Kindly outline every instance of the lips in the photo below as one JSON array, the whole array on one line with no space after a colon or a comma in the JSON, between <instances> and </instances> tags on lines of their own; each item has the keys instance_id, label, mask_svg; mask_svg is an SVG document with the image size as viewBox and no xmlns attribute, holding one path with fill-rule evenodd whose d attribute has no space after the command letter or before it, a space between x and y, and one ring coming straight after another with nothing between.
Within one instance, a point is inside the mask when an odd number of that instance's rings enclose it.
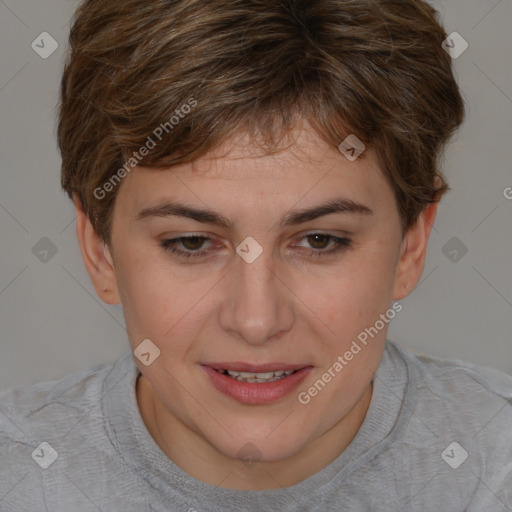
<instances>
[{"instance_id":1,"label":"lips","mask_svg":"<svg viewBox=\"0 0 512 512\"><path fill-rule=\"evenodd\" d=\"M309 365L282 363L269 363L257 365L240 362L226 362L222 363L208 363L201 366L209 377L210 381L217 390L241 403L250 404L263 404L276 401L291 393L307 376L313 367Z\"/></svg>"}]
</instances>

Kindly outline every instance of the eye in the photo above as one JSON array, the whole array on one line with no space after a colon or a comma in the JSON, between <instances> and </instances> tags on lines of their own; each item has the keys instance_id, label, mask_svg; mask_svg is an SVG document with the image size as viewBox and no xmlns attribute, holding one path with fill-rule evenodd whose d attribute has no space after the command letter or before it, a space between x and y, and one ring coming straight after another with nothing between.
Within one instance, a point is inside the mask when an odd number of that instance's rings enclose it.
<instances>
[{"instance_id":1,"label":"eye","mask_svg":"<svg viewBox=\"0 0 512 512\"><path fill-rule=\"evenodd\" d=\"M169 239L161 241L161 245L165 250L182 257L187 258L205 256L209 255L211 251L205 250L200 250L205 241L212 240L208 237L195 235L190 236L180 237L173 239ZM181 249L180 246L185 248L185 250Z\"/></svg>"},{"instance_id":2,"label":"eye","mask_svg":"<svg viewBox=\"0 0 512 512\"><path fill-rule=\"evenodd\" d=\"M323 257L337 253L352 246L351 240L345 237L339 237L326 233L310 233L303 237L314 250L308 251L308 256L314 258L319 257ZM330 246L330 248L326 248Z\"/></svg>"},{"instance_id":3,"label":"eye","mask_svg":"<svg viewBox=\"0 0 512 512\"><path fill-rule=\"evenodd\" d=\"M176 255L180 258L186 259L208 257L213 251L210 249L203 249L206 242L211 242L212 238L201 235L189 235L171 239L167 239L159 242L163 249ZM312 249L306 251L306 256L310 258L325 257L339 252L352 246L351 240L344 237L339 237L326 233L311 233L302 237L301 240L307 240L307 242ZM298 247L304 247L299 245L294 245Z\"/></svg>"}]
</instances>

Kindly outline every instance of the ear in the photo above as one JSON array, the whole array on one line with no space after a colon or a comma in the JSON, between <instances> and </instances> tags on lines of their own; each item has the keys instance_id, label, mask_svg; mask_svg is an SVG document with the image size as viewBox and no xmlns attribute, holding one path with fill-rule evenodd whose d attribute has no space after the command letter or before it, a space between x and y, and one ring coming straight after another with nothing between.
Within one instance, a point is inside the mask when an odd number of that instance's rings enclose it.
<instances>
[{"instance_id":1,"label":"ear","mask_svg":"<svg viewBox=\"0 0 512 512\"><path fill-rule=\"evenodd\" d=\"M419 216L415 223L410 227L403 240L401 247L400 256L397 267L393 300L399 300L410 294L417 284L420 279L423 272L426 256L427 245L431 231L436 217L438 204L434 203L426 206Z\"/></svg>"},{"instance_id":2,"label":"ear","mask_svg":"<svg viewBox=\"0 0 512 512\"><path fill-rule=\"evenodd\" d=\"M109 247L99 236L96 232L89 218L82 208L79 199L74 196L73 201L75 205L76 213L76 233L82 255L85 265L98 296L107 304L118 304L120 301L112 256Z\"/></svg>"}]
</instances>

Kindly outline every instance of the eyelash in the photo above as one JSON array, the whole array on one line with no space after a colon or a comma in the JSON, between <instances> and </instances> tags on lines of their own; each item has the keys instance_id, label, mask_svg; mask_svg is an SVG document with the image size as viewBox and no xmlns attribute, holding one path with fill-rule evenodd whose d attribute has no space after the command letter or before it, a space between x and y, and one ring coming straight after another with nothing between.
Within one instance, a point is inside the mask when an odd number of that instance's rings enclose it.
<instances>
[{"instance_id":1,"label":"eyelash","mask_svg":"<svg viewBox=\"0 0 512 512\"><path fill-rule=\"evenodd\" d=\"M183 240L192 239L211 240L211 238L206 236L193 236L180 237L173 239L168 239L161 241L162 248L166 251L175 254L179 257L187 259L204 257L209 255L210 251L206 250L190 251L191 250L186 251L176 248L176 244L180 243ZM332 249L326 250L313 250L309 251L307 257L312 258L323 257L337 253L345 249L352 247L352 243L350 239L343 237L337 237L327 233L315 232L306 235L302 238L306 238L318 235L327 237L329 240L333 241L335 245Z\"/></svg>"}]
</instances>

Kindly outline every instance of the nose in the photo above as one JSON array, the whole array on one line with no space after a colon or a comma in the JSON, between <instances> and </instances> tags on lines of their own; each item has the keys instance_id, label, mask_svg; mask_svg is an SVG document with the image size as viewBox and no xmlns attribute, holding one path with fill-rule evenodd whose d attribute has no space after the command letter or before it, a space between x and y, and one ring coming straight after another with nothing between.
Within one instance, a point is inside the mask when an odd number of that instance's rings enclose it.
<instances>
[{"instance_id":1,"label":"nose","mask_svg":"<svg viewBox=\"0 0 512 512\"><path fill-rule=\"evenodd\" d=\"M292 294L285 284L283 278L273 267L270 252L264 251L253 263L248 263L241 258L236 261L235 268L227 278L225 300L222 305L220 313L220 325L227 332L237 335L247 343L254 345L262 345L272 338L289 330L293 324L294 318L293 304L291 300Z\"/></svg>"}]
</instances>

